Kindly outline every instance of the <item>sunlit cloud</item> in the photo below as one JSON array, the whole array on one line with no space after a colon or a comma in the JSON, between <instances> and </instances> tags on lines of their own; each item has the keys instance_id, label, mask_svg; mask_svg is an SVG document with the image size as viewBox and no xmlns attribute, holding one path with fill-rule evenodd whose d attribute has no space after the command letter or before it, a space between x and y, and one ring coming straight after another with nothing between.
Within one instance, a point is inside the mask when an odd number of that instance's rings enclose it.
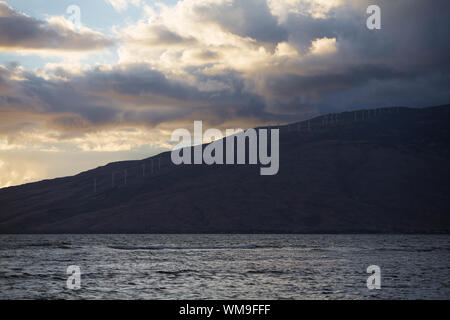
<instances>
[{"instance_id":1,"label":"sunlit cloud","mask_svg":"<svg viewBox=\"0 0 450 320\"><path fill-rule=\"evenodd\" d=\"M317 39L313 41L310 49L311 54L316 55L329 55L335 53L337 50L336 44L336 40L335 38L329 39L331 38L320 38L322 39Z\"/></svg>"}]
</instances>

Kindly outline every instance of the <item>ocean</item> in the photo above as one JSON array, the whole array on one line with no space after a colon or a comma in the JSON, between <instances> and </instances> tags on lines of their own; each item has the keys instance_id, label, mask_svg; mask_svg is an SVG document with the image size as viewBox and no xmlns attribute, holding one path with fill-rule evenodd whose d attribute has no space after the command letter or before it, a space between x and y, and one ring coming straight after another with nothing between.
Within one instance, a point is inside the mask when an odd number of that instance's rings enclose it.
<instances>
[{"instance_id":1,"label":"ocean","mask_svg":"<svg viewBox=\"0 0 450 320\"><path fill-rule=\"evenodd\" d=\"M0 299L343 299L450 299L450 235L0 235ZM367 285L368 273L367 268L373 265L378 266L380 271L380 289L369 290ZM68 266L78 266L80 271L80 290L68 289L67 281L70 276L67 272Z\"/></svg>"}]
</instances>

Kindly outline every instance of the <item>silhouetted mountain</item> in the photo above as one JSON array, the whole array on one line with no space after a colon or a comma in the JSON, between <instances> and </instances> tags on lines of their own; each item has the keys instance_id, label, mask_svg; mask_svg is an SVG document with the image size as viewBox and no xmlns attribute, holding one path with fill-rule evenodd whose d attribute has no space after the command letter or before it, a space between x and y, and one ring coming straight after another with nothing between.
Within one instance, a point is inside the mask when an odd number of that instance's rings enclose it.
<instances>
[{"instance_id":1,"label":"silhouetted mountain","mask_svg":"<svg viewBox=\"0 0 450 320\"><path fill-rule=\"evenodd\" d=\"M295 233L409 232L450 232L450 105L423 109L391 108L346 112L335 115L327 115L280 128L280 171L276 176L260 176L259 165L171 165L169 152L144 160L113 163L73 176L0 189L0 233L252 233L256 232Z\"/></svg>"}]
</instances>

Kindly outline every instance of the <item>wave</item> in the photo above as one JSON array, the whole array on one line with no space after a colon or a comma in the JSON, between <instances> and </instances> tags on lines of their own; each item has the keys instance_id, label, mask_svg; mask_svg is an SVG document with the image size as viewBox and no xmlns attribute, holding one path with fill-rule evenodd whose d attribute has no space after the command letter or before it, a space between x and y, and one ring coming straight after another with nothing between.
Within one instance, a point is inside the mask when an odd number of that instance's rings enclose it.
<instances>
[{"instance_id":1,"label":"wave","mask_svg":"<svg viewBox=\"0 0 450 320\"><path fill-rule=\"evenodd\" d=\"M181 270L169 271L156 271L156 273L170 275L174 275L176 276L185 273L194 273L198 272L197 270L185 269Z\"/></svg>"},{"instance_id":2,"label":"wave","mask_svg":"<svg viewBox=\"0 0 450 320\"><path fill-rule=\"evenodd\" d=\"M112 249L123 250L208 250L239 249L252 249L261 248L261 247L254 245L231 246L139 246L119 245L112 246L107 246Z\"/></svg>"},{"instance_id":3,"label":"wave","mask_svg":"<svg viewBox=\"0 0 450 320\"><path fill-rule=\"evenodd\" d=\"M53 248L66 249L70 249L72 248L70 243L64 243L59 242L61 243L38 243L24 244L24 246L37 247L46 247Z\"/></svg>"},{"instance_id":4,"label":"wave","mask_svg":"<svg viewBox=\"0 0 450 320\"><path fill-rule=\"evenodd\" d=\"M249 270L245 272L248 274L268 274L281 275L286 274L289 272L278 270Z\"/></svg>"},{"instance_id":5,"label":"wave","mask_svg":"<svg viewBox=\"0 0 450 320\"><path fill-rule=\"evenodd\" d=\"M374 250L379 251L385 251L404 252L423 252L442 251L450 251L450 248L448 247L427 247L419 248L421 247L415 248L391 248L387 247L389 248L378 248Z\"/></svg>"},{"instance_id":6,"label":"wave","mask_svg":"<svg viewBox=\"0 0 450 320\"><path fill-rule=\"evenodd\" d=\"M0 249L6 250L11 249L20 249L30 247L34 248L36 247L41 248L62 249L72 249L72 246L68 243L51 243L46 242L42 243L4 243L0 244Z\"/></svg>"}]
</instances>

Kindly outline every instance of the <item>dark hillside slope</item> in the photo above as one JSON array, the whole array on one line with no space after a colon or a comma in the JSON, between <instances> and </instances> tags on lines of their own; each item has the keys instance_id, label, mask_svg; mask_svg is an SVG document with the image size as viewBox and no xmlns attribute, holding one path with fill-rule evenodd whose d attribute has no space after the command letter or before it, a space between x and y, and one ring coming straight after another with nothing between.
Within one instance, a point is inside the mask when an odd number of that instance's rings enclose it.
<instances>
[{"instance_id":1,"label":"dark hillside slope","mask_svg":"<svg viewBox=\"0 0 450 320\"><path fill-rule=\"evenodd\" d=\"M38 182L15 187L0 189L0 233L245 233L262 232L283 233L288 232L305 233L328 232L336 233L365 232L450 232L450 105L420 109L397 108L357 111L319 117L312 120L281 127L280 142L280 171L276 176L259 176L259 165L253 166L244 165L200 166L188 165L176 166L170 163L170 154L166 153L145 160L114 163L70 177Z\"/></svg>"}]
</instances>

